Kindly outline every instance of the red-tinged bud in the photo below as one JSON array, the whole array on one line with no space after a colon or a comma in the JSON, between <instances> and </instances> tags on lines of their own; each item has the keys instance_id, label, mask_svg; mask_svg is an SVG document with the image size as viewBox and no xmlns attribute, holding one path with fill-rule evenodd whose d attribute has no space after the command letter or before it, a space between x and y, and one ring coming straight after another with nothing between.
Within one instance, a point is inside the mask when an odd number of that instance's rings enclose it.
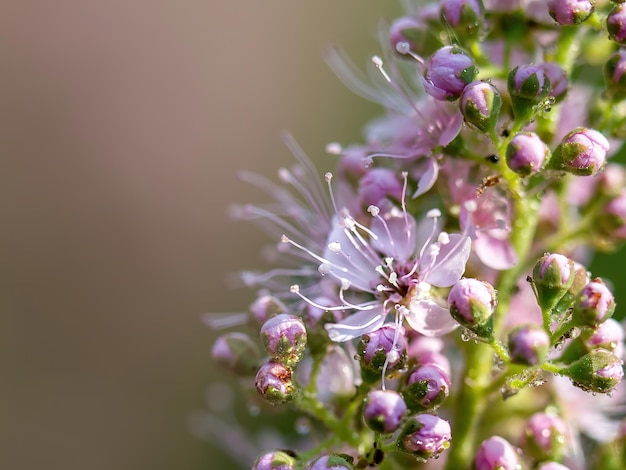
<instances>
[{"instance_id":1,"label":"red-tinged bud","mask_svg":"<svg viewBox=\"0 0 626 470\"><path fill-rule=\"evenodd\" d=\"M615 301L612 292L600 278L596 278L586 285L581 291L575 301L572 316L573 321L580 326L595 326L599 325L608 319L613 315L615 308Z\"/></svg>"},{"instance_id":2,"label":"red-tinged bud","mask_svg":"<svg viewBox=\"0 0 626 470\"><path fill-rule=\"evenodd\" d=\"M280 363L270 362L263 365L257 373L255 383L258 393L267 401L272 404L282 404L295 398L295 390L292 381L292 372L290 368Z\"/></svg>"}]
</instances>

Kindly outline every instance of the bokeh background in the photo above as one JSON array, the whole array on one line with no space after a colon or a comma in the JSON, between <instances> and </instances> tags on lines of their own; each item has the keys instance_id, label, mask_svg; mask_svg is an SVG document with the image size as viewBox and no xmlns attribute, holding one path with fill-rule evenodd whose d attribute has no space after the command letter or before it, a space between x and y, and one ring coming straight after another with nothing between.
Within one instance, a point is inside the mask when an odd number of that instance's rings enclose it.
<instances>
[{"instance_id":1,"label":"bokeh background","mask_svg":"<svg viewBox=\"0 0 626 470\"><path fill-rule=\"evenodd\" d=\"M289 129L323 171L334 164L323 150L327 141L358 142L362 125L379 110L344 89L322 61L322 48L334 42L342 45L360 65L377 52L376 27L381 17L391 18L400 11L397 2L258 0L109 0L105 2L78 0L37 1L3 0L0 18L0 145L2 184L0 246L2 259L0 349L0 469L96 470L237 468L219 443L193 438L187 425L195 410L208 409L205 390L209 387L211 400L229 402L228 389L213 386L223 375L208 360L213 335L199 320L203 312L237 312L245 310L254 293L228 284L230 273L260 265L259 248L267 241L255 228L228 220L227 206L260 196L236 178L241 168L273 177L278 167L293 162L278 135ZM614 267L623 265L623 257L612 258Z\"/></svg>"},{"instance_id":2,"label":"bokeh background","mask_svg":"<svg viewBox=\"0 0 626 470\"><path fill-rule=\"evenodd\" d=\"M376 27L380 18L400 11L397 2L258 0L75 0L39 1L3 0L0 18L0 145L2 185L0 245L2 258L0 349L0 469L96 470L236 468L217 446L192 437L187 428L188 415L205 407L205 389L223 374L212 366L208 355L214 337L200 322L201 313L245 311L254 292L229 286L228 274L260 264L259 249L267 240L253 227L227 219L227 206L260 196L237 179L237 171L245 168L274 178L278 167L294 161L279 139L282 130L290 130L321 168L331 169L333 162L322 150L328 141L357 142L361 126L377 110L346 90L323 63L322 48L332 43L342 44L361 65L377 52Z\"/></svg>"}]
</instances>

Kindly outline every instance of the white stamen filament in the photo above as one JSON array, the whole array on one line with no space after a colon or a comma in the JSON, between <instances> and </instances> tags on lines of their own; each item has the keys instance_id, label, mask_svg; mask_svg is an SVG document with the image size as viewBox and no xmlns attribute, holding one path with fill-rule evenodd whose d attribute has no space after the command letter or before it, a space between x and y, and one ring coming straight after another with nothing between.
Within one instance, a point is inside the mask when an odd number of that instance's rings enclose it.
<instances>
[{"instance_id":1,"label":"white stamen filament","mask_svg":"<svg viewBox=\"0 0 626 470\"><path fill-rule=\"evenodd\" d=\"M326 264L333 267L338 269L344 272L348 272L347 268L339 266L320 256L305 247L290 239L284 234L281 237L281 243L288 243L299 249L303 251L321 263Z\"/></svg>"}]
</instances>

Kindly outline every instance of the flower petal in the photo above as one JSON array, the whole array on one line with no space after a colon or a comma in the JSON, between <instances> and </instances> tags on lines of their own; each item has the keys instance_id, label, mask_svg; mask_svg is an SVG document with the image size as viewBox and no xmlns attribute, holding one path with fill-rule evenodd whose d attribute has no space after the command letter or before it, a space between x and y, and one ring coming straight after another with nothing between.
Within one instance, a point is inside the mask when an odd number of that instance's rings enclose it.
<instances>
[{"instance_id":1,"label":"flower petal","mask_svg":"<svg viewBox=\"0 0 626 470\"><path fill-rule=\"evenodd\" d=\"M442 307L430 300L421 299L410 302L409 313L406 317L407 322L412 329L426 336L442 336L454 330L458 325L447 309Z\"/></svg>"},{"instance_id":2,"label":"flower petal","mask_svg":"<svg viewBox=\"0 0 626 470\"><path fill-rule=\"evenodd\" d=\"M471 251L471 239L466 236L458 234L449 234L449 243L440 246L440 250L433 268L429 270L426 276L423 280L428 283L440 287L449 287L456 283L462 276Z\"/></svg>"},{"instance_id":3,"label":"flower petal","mask_svg":"<svg viewBox=\"0 0 626 470\"><path fill-rule=\"evenodd\" d=\"M474 250L481 262L490 268L497 270L505 270L514 267L517 263L517 256L508 238L495 237L490 236L488 232L479 232L474 243Z\"/></svg>"},{"instance_id":4,"label":"flower petal","mask_svg":"<svg viewBox=\"0 0 626 470\"><path fill-rule=\"evenodd\" d=\"M377 312L369 311L360 311L349 316L340 322L336 323L329 323L324 326L327 331L331 340L337 342L346 342L378 329L384 324L385 315L381 311Z\"/></svg>"},{"instance_id":5,"label":"flower petal","mask_svg":"<svg viewBox=\"0 0 626 470\"><path fill-rule=\"evenodd\" d=\"M439 166L437 162L434 158L428 158L425 163L426 167L424 171L421 175L418 180L418 184L417 189L414 193L412 197L414 199L430 190L433 186L437 180L439 171Z\"/></svg>"}]
</instances>

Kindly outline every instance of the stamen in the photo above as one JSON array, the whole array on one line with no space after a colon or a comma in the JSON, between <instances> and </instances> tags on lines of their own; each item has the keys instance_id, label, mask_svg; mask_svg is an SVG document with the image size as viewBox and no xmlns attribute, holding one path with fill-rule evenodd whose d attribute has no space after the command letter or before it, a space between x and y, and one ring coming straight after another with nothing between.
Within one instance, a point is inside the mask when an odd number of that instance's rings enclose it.
<instances>
[{"instance_id":1,"label":"stamen","mask_svg":"<svg viewBox=\"0 0 626 470\"><path fill-rule=\"evenodd\" d=\"M411 51L409 42L401 41L396 44L396 51L401 54L410 56L417 61L420 65L424 65L424 60L419 56L412 51Z\"/></svg>"},{"instance_id":2,"label":"stamen","mask_svg":"<svg viewBox=\"0 0 626 470\"><path fill-rule=\"evenodd\" d=\"M447 245L450 241L449 234L446 232L441 232L438 237L437 242L441 245Z\"/></svg>"},{"instance_id":3,"label":"stamen","mask_svg":"<svg viewBox=\"0 0 626 470\"><path fill-rule=\"evenodd\" d=\"M342 252L341 251L341 244L338 242L332 242L328 244L328 248L331 252L336 253Z\"/></svg>"},{"instance_id":4,"label":"stamen","mask_svg":"<svg viewBox=\"0 0 626 470\"><path fill-rule=\"evenodd\" d=\"M369 207L368 205L367 212L369 213L374 217L378 216L378 215L380 212L380 208L374 205L370 205Z\"/></svg>"},{"instance_id":5,"label":"stamen","mask_svg":"<svg viewBox=\"0 0 626 470\"><path fill-rule=\"evenodd\" d=\"M332 188L331 182L334 175L330 172L326 172L324 176L325 180L326 180L331 201L334 212L338 215L339 213Z\"/></svg>"},{"instance_id":6,"label":"stamen","mask_svg":"<svg viewBox=\"0 0 626 470\"><path fill-rule=\"evenodd\" d=\"M391 78L387 73L383 67L383 62L381 58L377 56L373 56L371 60L379 71L383 76L388 83L398 92L401 97L405 99L405 100L418 115L423 117L420 112L417 108L414 103L409 97Z\"/></svg>"},{"instance_id":7,"label":"stamen","mask_svg":"<svg viewBox=\"0 0 626 470\"><path fill-rule=\"evenodd\" d=\"M290 244L299 249L303 251L318 261L323 264L327 264L344 272L348 271L346 267L339 266L324 258L316 254L310 250L294 241L290 239L284 234L281 237L281 242Z\"/></svg>"},{"instance_id":8,"label":"stamen","mask_svg":"<svg viewBox=\"0 0 626 470\"><path fill-rule=\"evenodd\" d=\"M407 243L411 242L410 241L410 228L408 220L408 216L406 208L406 194L408 182L408 172L404 171L402 172L403 182L402 197L401 201L404 218L406 229Z\"/></svg>"},{"instance_id":9,"label":"stamen","mask_svg":"<svg viewBox=\"0 0 626 470\"><path fill-rule=\"evenodd\" d=\"M320 309L324 311L341 311L345 310L349 308L355 308L361 310L368 310L373 309L376 305L370 305L366 304L362 307L350 305L350 304L338 306L331 307L322 305L317 303L300 293L299 285L295 284L290 287L290 292L298 296L307 303L312 306Z\"/></svg>"}]
</instances>

